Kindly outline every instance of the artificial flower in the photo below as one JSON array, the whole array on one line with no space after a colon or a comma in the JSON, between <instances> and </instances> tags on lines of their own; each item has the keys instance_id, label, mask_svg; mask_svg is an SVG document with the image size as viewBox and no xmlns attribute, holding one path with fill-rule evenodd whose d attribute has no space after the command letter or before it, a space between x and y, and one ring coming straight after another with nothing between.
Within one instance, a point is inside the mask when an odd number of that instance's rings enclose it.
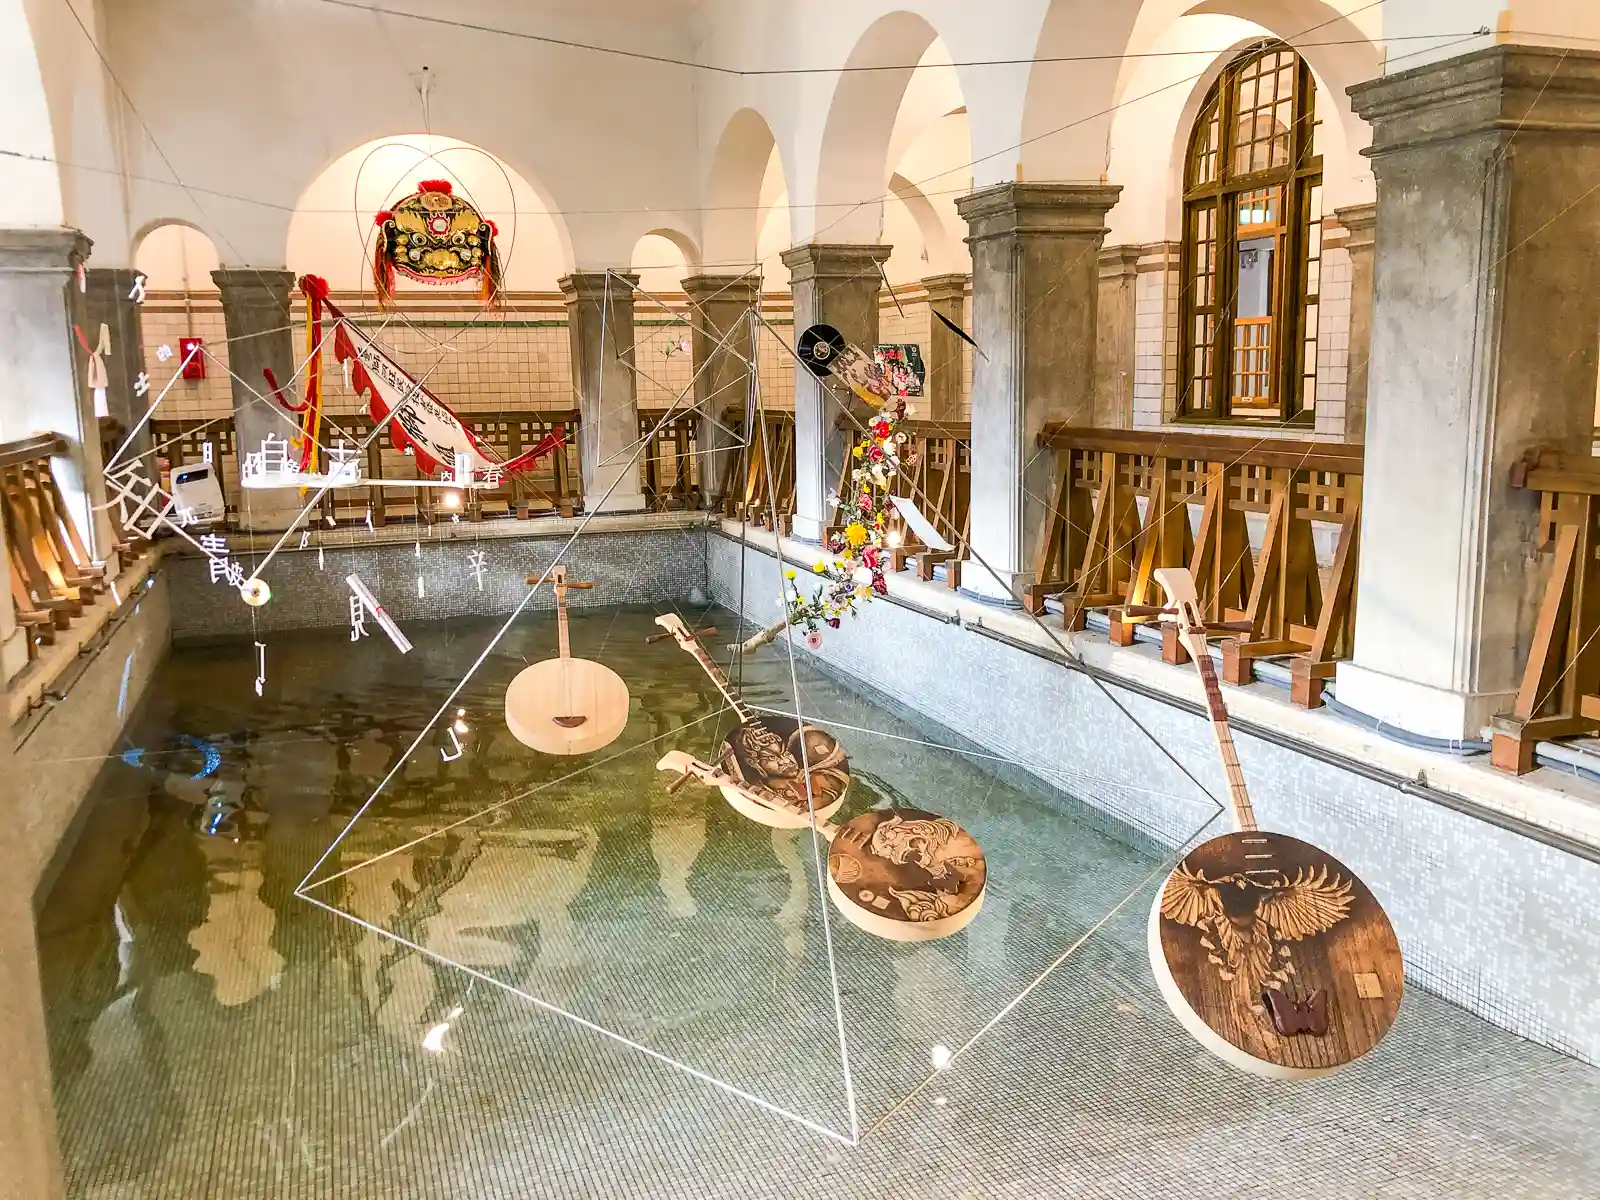
<instances>
[{"instance_id":1,"label":"artificial flower","mask_svg":"<svg viewBox=\"0 0 1600 1200\"><path fill-rule=\"evenodd\" d=\"M844 531L844 535L851 548L859 548L867 541L867 531L864 525L857 521L847 526Z\"/></svg>"}]
</instances>

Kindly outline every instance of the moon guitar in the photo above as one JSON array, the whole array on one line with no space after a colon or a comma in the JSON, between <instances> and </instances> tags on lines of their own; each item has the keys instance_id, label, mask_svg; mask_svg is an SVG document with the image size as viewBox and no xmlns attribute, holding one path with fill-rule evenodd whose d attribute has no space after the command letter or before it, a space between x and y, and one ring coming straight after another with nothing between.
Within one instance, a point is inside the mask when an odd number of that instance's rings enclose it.
<instances>
[{"instance_id":1,"label":"moon guitar","mask_svg":"<svg viewBox=\"0 0 1600 1200\"><path fill-rule=\"evenodd\" d=\"M1375 1046L1392 1026L1403 992L1403 960L1395 933L1378 900L1354 873L1320 848L1286 835L1259 830L1234 746L1228 716L1206 642L1207 627L1189 571L1175 567L1153 573L1167 594L1169 608L1157 612L1176 621L1180 636L1198 668L1238 830L1211 839L1190 851L1161 887L1149 914L1147 949L1162 997L1189 1033L1208 1051L1244 1072L1284 1079L1323 1075L1343 1067Z\"/></svg>"},{"instance_id":2,"label":"moon guitar","mask_svg":"<svg viewBox=\"0 0 1600 1200\"><path fill-rule=\"evenodd\" d=\"M654 619L698 662L731 705L741 722L726 737L717 767L735 786L722 788L725 800L745 817L775 828L800 828L810 825L810 807L814 805L819 820L831 817L842 806L851 780L846 754L831 734L787 716L754 714L744 705L726 676L676 614L663 614ZM750 799L743 789L754 787L782 798L776 806Z\"/></svg>"},{"instance_id":3,"label":"moon guitar","mask_svg":"<svg viewBox=\"0 0 1600 1200\"><path fill-rule=\"evenodd\" d=\"M593 583L569 581L564 566L555 566L549 574L558 604L559 657L534 664L516 675L506 693L506 722L515 739L535 750L554 755L586 754L609 744L619 736L628 722L630 698L626 683L612 670L597 662L570 656L567 592L572 589L590 589ZM535 586L543 578L531 575L526 582Z\"/></svg>"},{"instance_id":4,"label":"moon guitar","mask_svg":"<svg viewBox=\"0 0 1600 1200\"><path fill-rule=\"evenodd\" d=\"M814 828L831 843L828 859L828 891L836 907L854 925L883 939L908 942L935 940L961 931L981 910L987 877L985 857L973 836L953 821L919 809L868 810L837 827L819 816ZM751 786L681 751L670 751L657 762L658 769L681 775L674 789L693 776L721 789L725 797L740 796L737 809L758 808L784 815L786 824L811 825L808 808L758 786Z\"/></svg>"}]
</instances>

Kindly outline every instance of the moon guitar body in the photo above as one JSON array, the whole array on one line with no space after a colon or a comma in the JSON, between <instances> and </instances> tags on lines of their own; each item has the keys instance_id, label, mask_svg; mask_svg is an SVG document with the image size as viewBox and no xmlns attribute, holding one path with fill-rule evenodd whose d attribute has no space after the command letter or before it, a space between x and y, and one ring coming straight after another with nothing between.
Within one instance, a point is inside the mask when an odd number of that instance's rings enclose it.
<instances>
[{"instance_id":1,"label":"moon guitar body","mask_svg":"<svg viewBox=\"0 0 1600 1200\"><path fill-rule=\"evenodd\" d=\"M728 775L752 788L773 793L791 806L788 810L756 802L738 788L723 786L720 790L730 806L745 817L774 828L802 828L809 825L812 806L819 821L831 818L844 802L851 778L846 754L830 733L812 726L803 726L795 718L778 715L760 715L737 726L724 738L721 765ZM809 801L805 774L810 773Z\"/></svg>"},{"instance_id":2,"label":"moon guitar body","mask_svg":"<svg viewBox=\"0 0 1600 1200\"><path fill-rule=\"evenodd\" d=\"M1286 835L1254 830L1216 836L1190 852L1169 876L1152 905L1148 927L1148 946L1153 971L1163 998L1185 1028L1205 1049L1238 1069L1263 1076L1288 1079L1327 1074L1365 1054L1381 1040L1394 1021L1403 993L1403 961L1396 935L1381 905L1357 876L1325 850Z\"/></svg>"},{"instance_id":3,"label":"moon guitar body","mask_svg":"<svg viewBox=\"0 0 1600 1200\"><path fill-rule=\"evenodd\" d=\"M629 718L629 693L625 682L610 668L590 660L566 657L541 661L519 672L506 692L505 712L508 729L519 742L542 753L571 756L588 753L610 744L621 734Z\"/></svg>"},{"instance_id":4,"label":"moon guitar body","mask_svg":"<svg viewBox=\"0 0 1600 1200\"><path fill-rule=\"evenodd\" d=\"M836 906L855 926L887 940L910 942L933 940L959 932L980 913L986 884L986 860L975 838L952 820L922 810L898 809L867 811L842 824L833 837L828 856L828 891Z\"/></svg>"}]
</instances>

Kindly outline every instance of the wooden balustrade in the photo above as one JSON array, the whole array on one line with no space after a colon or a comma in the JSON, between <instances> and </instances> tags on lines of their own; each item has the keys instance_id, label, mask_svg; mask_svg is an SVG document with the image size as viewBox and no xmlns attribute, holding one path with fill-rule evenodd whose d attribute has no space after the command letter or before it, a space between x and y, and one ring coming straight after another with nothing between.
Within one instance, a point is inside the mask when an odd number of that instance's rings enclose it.
<instances>
[{"instance_id":1,"label":"wooden balustrade","mask_svg":"<svg viewBox=\"0 0 1600 1200\"><path fill-rule=\"evenodd\" d=\"M1035 581L1023 597L1030 612L1042 613L1046 596L1061 596L1064 627L1081 630L1088 608L1109 608L1113 642L1131 644L1135 625L1148 618L1127 616L1120 606L1160 604L1154 569L1187 565L1193 573L1209 620L1250 622L1250 633L1223 641L1223 678L1234 685L1250 682L1253 659L1292 655L1292 700L1303 707L1316 707L1337 660L1350 654L1359 532L1362 448L1356 445L1259 439L1244 436L1101 430L1052 425L1040 432L1039 445L1055 451L1055 479L1035 558ZM1312 533L1317 524L1336 527L1337 543L1329 567L1320 567ZM1180 642L1164 629L1163 656L1169 663L1186 661ZM1249 527L1253 516L1264 526L1259 550L1252 549Z\"/></svg>"},{"instance_id":2,"label":"wooden balustrade","mask_svg":"<svg viewBox=\"0 0 1600 1200\"><path fill-rule=\"evenodd\" d=\"M54 643L56 630L65 629L106 587L103 568L94 564L52 472L50 458L67 453L66 443L58 434L48 433L0 446L0 482L12 602L17 622L26 631L29 659L36 657L38 643Z\"/></svg>"},{"instance_id":3,"label":"wooden balustrade","mask_svg":"<svg viewBox=\"0 0 1600 1200\"><path fill-rule=\"evenodd\" d=\"M700 414L697 409L678 410L662 425L667 409L641 409L639 413L639 438L648 442L642 457L643 489L648 505L655 511L698 508L704 491L703 474L706 466L698 452Z\"/></svg>"},{"instance_id":4,"label":"wooden balustrade","mask_svg":"<svg viewBox=\"0 0 1600 1200\"><path fill-rule=\"evenodd\" d=\"M758 427L751 436L744 430L744 410L731 407L723 413L723 422L746 444L726 454L723 491L723 515L744 520L763 527L770 527L775 513L779 532L787 534L791 528L796 488L795 428L793 412L769 411L762 414L766 438Z\"/></svg>"},{"instance_id":5,"label":"wooden balustrade","mask_svg":"<svg viewBox=\"0 0 1600 1200\"><path fill-rule=\"evenodd\" d=\"M576 409L527 412L472 412L459 414L475 435L507 460L535 446L558 427L564 430L566 445L526 473L504 477L496 487L473 489L465 513L471 519L556 512L569 517L582 507L578 442L579 414ZM385 434L370 444L365 452L364 481L351 487L328 489L318 510L326 517L362 520L370 512L374 526L406 520L430 522L438 517L436 489L373 486L365 480L416 477L415 461L392 449ZM204 460L207 442L226 498L229 521L237 521L240 497L238 458L232 417L210 420L152 420L150 428L157 455L175 467ZM370 437L374 422L365 414L333 414L331 422L325 421L320 435L324 446L357 445Z\"/></svg>"},{"instance_id":6,"label":"wooden balustrade","mask_svg":"<svg viewBox=\"0 0 1600 1200\"><path fill-rule=\"evenodd\" d=\"M1537 741L1600 731L1600 556L1600 460L1547 453L1531 455L1513 471L1513 485L1540 492L1539 549L1552 555L1552 569L1543 597L1527 663L1511 713L1492 718L1491 761L1495 767L1521 775L1534 769Z\"/></svg>"}]
</instances>

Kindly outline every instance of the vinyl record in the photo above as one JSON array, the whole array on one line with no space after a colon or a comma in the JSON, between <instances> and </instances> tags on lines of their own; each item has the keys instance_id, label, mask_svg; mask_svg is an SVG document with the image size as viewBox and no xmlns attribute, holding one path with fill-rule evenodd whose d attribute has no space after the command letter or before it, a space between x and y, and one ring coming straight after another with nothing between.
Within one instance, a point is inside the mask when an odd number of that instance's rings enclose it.
<instances>
[{"instance_id":1,"label":"vinyl record","mask_svg":"<svg viewBox=\"0 0 1600 1200\"><path fill-rule=\"evenodd\" d=\"M831 362L846 346L846 340L838 330L824 323L817 323L802 332L798 342L797 351L800 358L814 375L821 377L831 374Z\"/></svg>"}]
</instances>

